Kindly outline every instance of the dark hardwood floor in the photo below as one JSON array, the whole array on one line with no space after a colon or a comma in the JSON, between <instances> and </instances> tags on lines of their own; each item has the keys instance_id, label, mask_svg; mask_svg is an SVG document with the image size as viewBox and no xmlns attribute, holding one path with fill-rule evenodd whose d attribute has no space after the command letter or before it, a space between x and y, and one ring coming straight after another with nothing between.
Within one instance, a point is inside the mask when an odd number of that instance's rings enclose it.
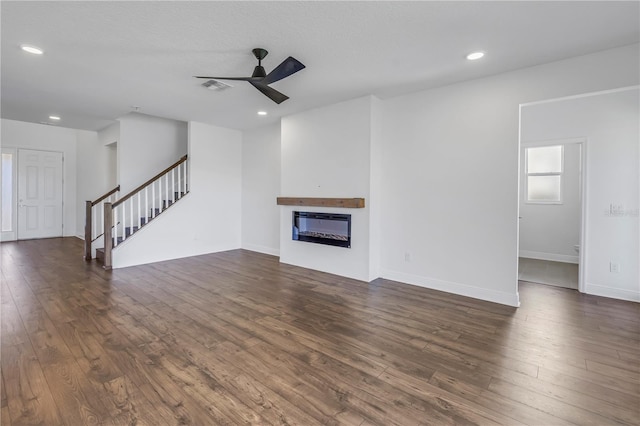
<instances>
[{"instance_id":1,"label":"dark hardwood floor","mask_svg":"<svg viewBox=\"0 0 640 426\"><path fill-rule=\"evenodd\" d=\"M0 244L2 270L1 425L69 425L100 424L133 425L295 424L404 425L431 424L579 425L640 424L640 304L583 295L571 290L521 283L522 308L516 309L384 280L370 284L277 263L275 257L239 250L105 272L96 262L84 263L81 240L67 238Z\"/></svg>"}]
</instances>

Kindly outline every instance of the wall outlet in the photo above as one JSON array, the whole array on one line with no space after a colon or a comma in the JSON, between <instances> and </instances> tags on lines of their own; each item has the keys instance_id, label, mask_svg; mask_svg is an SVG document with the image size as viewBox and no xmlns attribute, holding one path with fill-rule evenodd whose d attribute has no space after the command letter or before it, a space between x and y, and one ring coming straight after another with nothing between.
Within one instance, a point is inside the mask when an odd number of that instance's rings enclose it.
<instances>
[{"instance_id":1,"label":"wall outlet","mask_svg":"<svg viewBox=\"0 0 640 426\"><path fill-rule=\"evenodd\" d=\"M617 262L610 261L610 272L613 273L620 273L621 271L620 264Z\"/></svg>"},{"instance_id":2,"label":"wall outlet","mask_svg":"<svg viewBox=\"0 0 640 426\"><path fill-rule=\"evenodd\" d=\"M405 252L404 256L405 262L411 262L411 253L407 252Z\"/></svg>"}]
</instances>

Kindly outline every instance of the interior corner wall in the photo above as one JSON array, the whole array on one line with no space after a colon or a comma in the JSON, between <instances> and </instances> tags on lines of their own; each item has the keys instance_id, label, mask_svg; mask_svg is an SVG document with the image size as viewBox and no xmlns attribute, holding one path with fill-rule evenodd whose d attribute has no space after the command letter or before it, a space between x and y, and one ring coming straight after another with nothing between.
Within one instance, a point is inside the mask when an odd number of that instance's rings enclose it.
<instances>
[{"instance_id":1,"label":"interior corner wall","mask_svg":"<svg viewBox=\"0 0 640 426\"><path fill-rule=\"evenodd\" d=\"M640 301L640 241L639 235L640 149L640 92L638 87L628 90L523 106L522 111L522 141L584 137L586 141L586 198L585 285L585 291L592 294L629 300ZM610 262L619 263L620 272L610 272Z\"/></svg>"},{"instance_id":2,"label":"interior corner wall","mask_svg":"<svg viewBox=\"0 0 640 426\"><path fill-rule=\"evenodd\" d=\"M120 132L117 149L118 165L118 182L121 187L121 194L126 194L174 163L187 153L187 123L179 121L167 119L136 113L130 113L118 119L120 128Z\"/></svg>"},{"instance_id":3,"label":"interior corner wall","mask_svg":"<svg viewBox=\"0 0 640 426\"><path fill-rule=\"evenodd\" d=\"M246 131L242 133L242 248L268 254L278 256L280 251L280 230L278 225L280 220L280 207L275 203L280 191L280 143L281 139L280 122L273 124Z\"/></svg>"},{"instance_id":4,"label":"interior corner wall","mask_svg":"<svg viewBox=\"0 0 640 426\"><path fill-rule=\"evenodd\" d=\"M383 101L376 97L371 96L371 124L370 147L369 188L369 198L368 202L370 215L369 226L369 272L368 281L374 280L380 277L382 241L382 229L381 206L383 201L381 196L382 178L382 145Z\"/></svg>"},{"instance_id":5,"label":"interior corner wall","mask_svg":"<svg viewBox=\"0 0 640 426\"><path fill-rule=\"evenodd\" d=\"M63 236L75 236L78 227L77 220L84 220L77 217L76 200L77 195L76 162L77 131L75 129L31 123L6 119L1 119L1 142L3 147L11 147L21 149L52 151L62 152L64 160L63 173L64 182L63 193Z\"/></svg>"},{"instance_id":6,"label":"interior corner wall","mask_svg":"<svg viewBox=\"0 0 640 426\"><path fill-rule=\"evenodd\" d=\"M197 122L188 122L189 161L189 193L174 205L136 233L135 237L124 241L113 252L113 267L118 268L241 248L241 243L242 135L240 131L227 129Z\"/></svg>"},{"instance_id":7,"label":"interior corner wall","mask_svg":"<svg viewBox=\"0 0 640 426\"><path fill-rule=\"evenodd\" d=\"M366 198L365 203L369 200L370 190L371 97L368 96L284 117L281 122L281 197ZM280 258L281 262L362 280L369 281L370 219L370 206L358 209L341 209L318 207L308 207L280 206ZM352 215L351 231L352 241L351 248L335 247L292 240L292 214L293 210L306 211L343 213Z\"/></svg>"},{"instance_id":8,"label":"interior corner wall","mask_svg":"<svg viewBox=\"0 0 640 426\"><path fill-rule=\"evenodd\" d=\"M639 45L633 45L413 94L384 101L382 188L382 275L386 278L514 306L519 304L517 289L518 177L519 105L523 103L639 84Z\"/></svg>"},{"instance_id":9,"label":"interior corner wall","mask_svg":"<svg viewBox=\"0 0 640 426\"><path fill-rule=\"evenodd\" d=\"M118 142L120 138L120 122L116 120L116 122L98 131L99 142L103 145L110 145Z\"/></svg>"}]
</instances>

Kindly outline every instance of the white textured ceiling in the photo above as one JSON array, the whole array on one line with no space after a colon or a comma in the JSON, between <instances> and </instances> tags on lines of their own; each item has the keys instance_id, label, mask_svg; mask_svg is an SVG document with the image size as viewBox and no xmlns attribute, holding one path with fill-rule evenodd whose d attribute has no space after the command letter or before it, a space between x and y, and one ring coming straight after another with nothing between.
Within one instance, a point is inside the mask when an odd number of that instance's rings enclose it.
<instances>
[{"instance_id":1,"label":"white textured ceiling","mask_svg":"<svg viewBox=\"0 0 640 426\"><path fill-rule=\"evenodd\" d=\"M639 2L592 1L588 2L314 2L116 2L21 2L1 1L1 113L4 118L33 122L47 121L50 114L63 116L59 126L98 130L138 105L143 113L186 121L193 120L238 129L255 127L288 114L368 94L384 98L639 42ZM250 50L262 46L271 52L263 62L268 72L288 56L294 56L308 67L296 74L272 85L292 98L278 106L245 82L230 82L235 87L218 93L206 89L192 75L249 75L256 64ZM27 55L18 48L22 43L37 45L46 51L42 56ZM465 54L477 50L487 51L485 59L473 62L465 60ZM265 118L256 115L258 109L270 112Z\"/></svg>"}]
</instances>

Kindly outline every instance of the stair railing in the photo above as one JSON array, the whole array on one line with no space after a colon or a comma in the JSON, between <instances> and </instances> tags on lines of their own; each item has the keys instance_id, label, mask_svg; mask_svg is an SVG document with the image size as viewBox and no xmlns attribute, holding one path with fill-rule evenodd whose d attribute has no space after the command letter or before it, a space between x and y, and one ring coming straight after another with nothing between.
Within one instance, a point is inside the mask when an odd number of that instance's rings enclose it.
<instances>
[{"instance_id":1,"label":"stair railing","mask_svg":"<svg viewBox=\"0 0 640 426\"><path fill-rule=\"evenodd\" d=\"M113 203L104 203L104 268L111 269L112 264L112 250L172 205L178 200L188 193L188 184L187 155Z\"/></svg>"},{"instance_id":2,"label":"stair railing","mask_svg":"<svg viewBox=\"0 0 640 426\"><path fill-rule=\"evenodd\" d=\"M119 185L105 194L93 201L85 201L85 232L84 234L85 260L92 260L92 245L94 241L103 235L104 223L104 203L116 201L120 190Z\"/></svg>"}]
</instances>

